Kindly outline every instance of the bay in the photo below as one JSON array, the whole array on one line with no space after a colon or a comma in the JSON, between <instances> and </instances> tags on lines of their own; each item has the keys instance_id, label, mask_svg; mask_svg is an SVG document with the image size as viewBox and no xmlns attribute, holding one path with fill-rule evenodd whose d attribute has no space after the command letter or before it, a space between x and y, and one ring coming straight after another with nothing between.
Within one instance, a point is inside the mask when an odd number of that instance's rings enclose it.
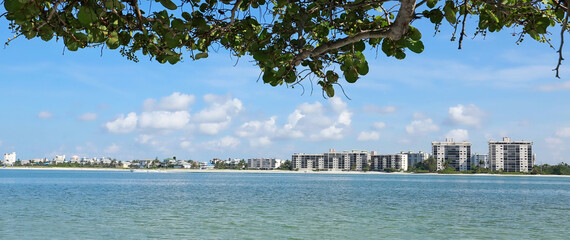
<instances>
[{"instance_id":1,"label":"bay","mask_svg":"<svg viewBox=\"0 0 570 240\"><path fill-rule=\"evenodd\" d=\"M4 169L0 171L0 239L376 239L380 238L409 239L567 239L570 226L570 178L559 177L392 174L333 174L213 172L199 173L192 172L142 173L99 171L16 170Z\"/></svg>"}]
</instances>

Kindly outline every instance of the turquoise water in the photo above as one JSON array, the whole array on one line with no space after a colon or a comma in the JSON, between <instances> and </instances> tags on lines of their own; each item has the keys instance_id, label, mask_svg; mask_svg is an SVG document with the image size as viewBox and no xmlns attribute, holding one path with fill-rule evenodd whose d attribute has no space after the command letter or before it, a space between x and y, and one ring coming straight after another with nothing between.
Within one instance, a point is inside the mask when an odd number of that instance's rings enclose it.
<instances>
[{"instance_id":1,"label":"turquoise water","mask_svg":"<svg viewBox=\"0 0 570 240\"><path fill-rule=\"evenodd\" d=\"M568 239L570 226L570 178L544 177L402 175L368 175L233 173L152 173L69 171L0 170L0 239L386 239Z\"/></svg>"}]
</instances>

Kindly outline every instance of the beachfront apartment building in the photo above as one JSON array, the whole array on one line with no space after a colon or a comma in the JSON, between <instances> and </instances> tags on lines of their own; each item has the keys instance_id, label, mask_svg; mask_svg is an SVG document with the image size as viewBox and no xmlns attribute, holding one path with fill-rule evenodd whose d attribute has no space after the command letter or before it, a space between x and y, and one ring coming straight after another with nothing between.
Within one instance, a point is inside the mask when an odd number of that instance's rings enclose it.
<instances>
[{"instance_id":1,"label":"beachfront apartment building","mask_svg":"<svg viewBox=\"0 0 570 240\"><path fill-rule=\"evenodd\" d=\"M489 168L488 154L480 154L476 153L471 156L471 166L477 166L480 168Z\"/></svg>"},{"instance_id":2,"label":"beachfront apartment building","mask_svg":"<svg viewBox=\"0 0 570 240\"><path fill-rule=\"evenodd\" d=\"M293 169L322 170L330 170L335 171L346 170L344 171L353 170L361 171L367 167L370 159L370 154L366 151L356 151L358 150L338 152L331 148L328 153L318 154L295 153L292 157Z\"/></svg>"},{"instance_id":3,"label":"beachfront apartment building","mask_svg":"<svg viewBox=\"0 0 570 240\"><path fill-rule=\"evenodd\" d=\"M429 154L425 152L421 151L417 152L407 151L409 152L403 152L403 151L399 153L407 155L408 163L408 167L412 167L416 165L417 163L422 162L428 159L429 158Z\"/></svg>"},{"instance_id":4,"label":"beachfront apartment building","mask_svg":"<svg viewBox=\"0 0 570 240\"><path fill-rule=\"evenodd\" d=\"M532 148L533 142L529 141L513 141L508 137L504 137L502 141L489 141L489 166L492 171L517 172L531 172L533 167L535 158L532 152Z\"/></svg>"},{"instance_id":5,"label":"beachfront apartment building","mask_svg":"<svg viewBox=\"0 0 570 240\"><path fill-rule=\"evenodd\" d=\"M273 169L278 168L280 167L282 162L280 159L270 158L253 158L247 160L248 166L248 168L260 169L269 170Z\"/></svg>"},{"instance_id":6,"label":"beachfront apartment building","mask_svg":"<svg viewBox=\"0 0 570 240\"><path fill-rule=\"evenodd\" d=\"M445 169L445 164L447 163L458 171L465 171L470 170L471 152L471 142L454 142L452 138L446 138L446 142L432 142L432 155L435 159L437 163L437 170L441 170Z\"/></svg>"},{"instance_id":7,"label":"beachfront apartment building","mask_svg":"<svg viewBox=\"0 0 570 240\"><path fill-rule=\"evenodd\" d=\"M408 156L409 155L400 153L400 154L377 155L372 155L371 158L371 166L370 170L374 170L379 171L385 170L388 168L399 170L407 171L408 169Z\"/></svg>"},{"instance_id":8,"label":"beachfront apartment building","mask_svg":"<svg viewBox=\"0 0 570 240\"><path fill-rule=\"evenodd\" d=\"M9 166L13 166L15 164L16 160L16 153L14 152L10 153L6 153L4 154L3 165Z\"/></svg>"}]
</instances>

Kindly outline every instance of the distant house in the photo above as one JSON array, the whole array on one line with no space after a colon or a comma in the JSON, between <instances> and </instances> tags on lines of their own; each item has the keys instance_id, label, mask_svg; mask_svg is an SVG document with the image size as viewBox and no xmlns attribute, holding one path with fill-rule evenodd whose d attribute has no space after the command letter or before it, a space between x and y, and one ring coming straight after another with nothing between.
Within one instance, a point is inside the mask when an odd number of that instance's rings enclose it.
<instances>
[{"instance_id":1,"label":"distant house","mask_svg":"<svg viewBox=\"0 0 570 240\"><path fill-rule=\"evenodd\" d=\"M200 162L200 169L214 169L214 164L207 162Z\"/></svg>"},{"instance_id":2,"label":"distant house","mask_svg":"<svg viewBox=\"0 0 570 240\"><path fill-rule=\"evenodd\" d=\"M189 169L193 166L188 162L184 161L178 161L172 166L175 168L182 168Z\"/></svg>"},{"instance_id":3,"label":"distant house","mask_svg":"<svg viewBox=\"0 0 570 240\"><path fill-rule=\"evenodd\" d=\"M130 168L131 166L131 162L125 161L127 162L121 162L118 166L118 167L125 168Z\"/></svg>"},{"instance_id":4,"label":"distant house","mask_svg":"<svg viewBox=\"0 0 570 240\"><path fill-rule=\"evenodd\" d=\"M64 155L55 155L57 156L53 159L53 163L56 164L64 163L66 159L66 156Z\"/></svg>"}]
</instances>

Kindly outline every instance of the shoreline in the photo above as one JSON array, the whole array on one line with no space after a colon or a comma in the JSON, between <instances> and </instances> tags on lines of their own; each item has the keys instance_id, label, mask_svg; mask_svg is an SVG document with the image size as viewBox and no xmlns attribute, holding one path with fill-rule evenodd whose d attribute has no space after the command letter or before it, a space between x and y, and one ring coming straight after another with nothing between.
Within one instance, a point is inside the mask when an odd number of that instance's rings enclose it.
<instances>
[{"instance_id":1,"label":"shoreline","mask_svg":"<svg viewBox=\"0 0 570 240\"><path fill-rule=\"evenodd\" d=\"M546 175L516 174L500 174L480 173L456 174L434 173L421 173L399 172L385 172L369 171L365 172L351 171L323 171L301 170L297 171L277 170L244 170L222 169L209 169L205 170L201 169L132 169L136 173L201 173L263 173L268 174L273 173L296 174L345 174L349 175L353 174L362 175L431 175L438 176L436 175L449 176L494 176L533 177L570 177L570 175ZM64 167L7 167L3 168L0 168L0 170L27 170L48 171L52 170L71 171L98 171L121 172L130 172L131 169L113 168L86 168Z\"/></svg>"}]
</instances>

